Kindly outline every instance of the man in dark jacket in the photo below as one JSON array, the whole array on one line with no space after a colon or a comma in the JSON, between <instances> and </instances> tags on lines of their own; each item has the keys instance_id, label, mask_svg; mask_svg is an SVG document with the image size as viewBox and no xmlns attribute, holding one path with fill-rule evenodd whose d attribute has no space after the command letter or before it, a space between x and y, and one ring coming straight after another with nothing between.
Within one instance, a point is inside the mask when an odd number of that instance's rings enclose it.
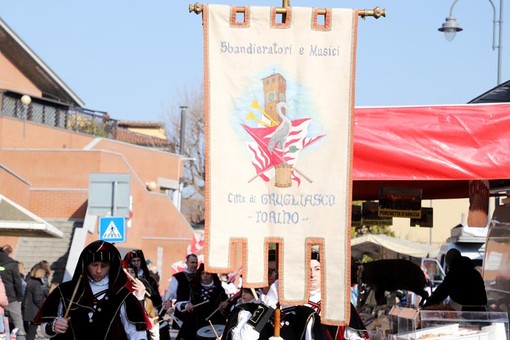
<instances>
[{"instance_id":1,"label":"man in dark jacket","mask_svg":"<svg viewBox=\"0 0 510 340\"><path fill-rule=\"evenodd\" d=\"M486 311L487 297L483 279L480 274L475 268L472 262L468 257L462 256L460 252L456 249L450 249L447 253L445 259L448 268L448 272L442 283L438 286L423 306L424 308L442 303L448 296L450 299L450 306L457 310L468 311Z\"/></svg>"},{"instance_id":2,"label":"man in dark jacket","mask_svg":"<svg viewBox=\"0 0 510 340\"><path fill-rule=\"evenodd\" d=\"M9 304L5 309L8 313L10 320L18 330L17 335L25 335L25 332L23 324L23 319L21 309L21 301L23 300L22 285L21 277L19 271L18 262L9 256L12 251L12 246L6 245L0 249L0 275L4 284Z\"/></svg>"}]
</instances>

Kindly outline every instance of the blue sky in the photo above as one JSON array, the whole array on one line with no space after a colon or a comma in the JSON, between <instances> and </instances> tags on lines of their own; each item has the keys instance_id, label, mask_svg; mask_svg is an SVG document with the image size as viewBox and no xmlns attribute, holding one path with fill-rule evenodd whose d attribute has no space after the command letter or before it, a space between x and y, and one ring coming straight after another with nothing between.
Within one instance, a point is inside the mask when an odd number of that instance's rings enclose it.
<instances>
[{"instance_id":1,"label":"blue sky","mask_svg":"<svg viewBox=\"0 0 510 340\"><path fill-rule=\"evenodd\" d=\"M193 1L171 0L81 0L0 0L0 16L16 33L85 103L86 108L110 113L113 119L164 121L182 105L182 92L200 85L203 78L203 49L201 16L188 12L188 5ZM356 71L356 106L455 104L465 103L496 85L497 67L497 51L492 50L493 13L488 0L458 0L453 13L464 30L448 43L437 29L448 15L452 0L401 0L355 1L293 0L290 5L298 7L346 7L369 9L378 6L387 10L387 18L359 20ZM510 9L504 17L502 83L510 78L509 54L510 48ZM282 1L254 0L248 2L219 0L209 3L260 6L281 6ZM499 9L499 0L494 3Z\"/></svg>"}]
</instances>

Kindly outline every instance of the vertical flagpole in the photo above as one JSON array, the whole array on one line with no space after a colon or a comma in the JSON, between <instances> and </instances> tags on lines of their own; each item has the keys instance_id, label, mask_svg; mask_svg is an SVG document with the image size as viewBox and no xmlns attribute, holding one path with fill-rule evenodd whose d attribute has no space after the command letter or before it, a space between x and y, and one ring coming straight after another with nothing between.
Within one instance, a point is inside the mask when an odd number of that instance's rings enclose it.
<instances>
[{"instance_id":1,"label":"vertical flagpole","mask_svg":"<svg viewBox=\"0 0 510 340\"><path fill-rule=\"evenodd\" d=\"M275 338L279 338L280 336L280 308L278 304L274 312L274 336Z\"/></svg>"},{"instance_id":2,"label":"vertical flagpole","mask_svg":"<svg viewBox=\"0 0 510 340\"><path fill-rule=\"evenodd\" d=\"M274 337L278 339L280 336L281 313L281 312L279 300L279 293L278 295L278 302L276 308L274 312ZM276 243L275 256L275 260L277 272L279 272L279 243ZM284 3L288 1L289 0L283 0Z\"/></svg>"},{"instance_id":3,"label":"vertical flagpole","mask_svg":"<svg viewBox=\"0 0 510 340\"><path fill-rule=\"evenodd\" d=\"M278 339L282 339L280 337L281 315L281 312L279 298L279 293L278 296L278 302L274 312L274 338ZM286 21L286 16L287 10L290 6L290 0L282 0L282 9L283 7L284 11L282 14L282 22L285 23ZM278 272L279 270L279 243L276 243L275 256L276 268Z\"/></svg>"}]
</instances>

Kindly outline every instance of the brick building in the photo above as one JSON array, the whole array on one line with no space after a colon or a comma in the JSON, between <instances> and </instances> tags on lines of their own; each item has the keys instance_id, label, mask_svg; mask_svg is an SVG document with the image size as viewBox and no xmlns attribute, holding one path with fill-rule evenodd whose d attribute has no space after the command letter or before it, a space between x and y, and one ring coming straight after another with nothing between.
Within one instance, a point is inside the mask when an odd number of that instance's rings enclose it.
<instances>
[{"instance_id":1,"label":"brick building","mask_svg":"<svg viewBox=\"0 0 510 340\"><path fill-rule=\"evenodd\" d=\"M161 287L165 289L171 274L170 264L183 259L194 231L178 209L180 188L184 169L183 160L179 155L169 152L170 147L161 132L150 136L126 128L134 125L128 123L120 124L105 113L93 112L84 108L84 103L23 42L0 18L0 243L13 245L15 258L25 263L27 271L39 260L49 260L54 272L53 280L59 282L72 273L77 257L85 245L98 238L99 217L115 214L117 206L115 202L102 210L92 209L89 204L91 197L100 198L110 187L115 190L117 177L127 179L127 189L119 197L130 202L123 205L122 216L127 218L126 241L116 245L124 252L133 248L144 249L145 257L158 266L162 278ZM105 178L100 187L106 185L106 191L97 190L93 178ZM157 129L154 125L138 122L135 126Z\"/></svg>"}]
</instances>

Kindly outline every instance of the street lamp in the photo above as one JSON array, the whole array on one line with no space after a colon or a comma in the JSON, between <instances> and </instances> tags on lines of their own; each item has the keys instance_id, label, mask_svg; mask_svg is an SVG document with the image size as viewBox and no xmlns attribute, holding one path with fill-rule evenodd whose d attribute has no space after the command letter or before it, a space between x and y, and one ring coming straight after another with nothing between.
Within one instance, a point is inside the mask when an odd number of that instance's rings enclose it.
<instances>
[{"instance_id":1,"label":"street lamp","mask_svg":"<svg viewBox=\"0 0 510 340\"><path fill-rule=\"evenodd\" d=\"M31 102L31 97L28 95L23 95L20 100L21 100L21 102L24 106L28 106Z\"/></svg>"},{"instance_id":2,"label":"street lamp","mask_svg":"<svg viewBox=\"0 0 510 340\"><path fill-rule=\"evenodd\" d=\"M23 125L23 136L24 138L26 133L25 131L26 127L26 123L28 106L30 105L31 101L31 97L28 95L23 95L20 100L23 106L23 120L24 118Z\"/></svg>"},{"instance_id":3,"label":"street lamp","mask_svg":"<svg viewBox=\"0 0 510 340\"><path fill-rule=\"evenodd\" d=\"M442 32L444 32L445 37L447 41L452 41L455 37L456 33L462 31L463 29L459 26L455 17L451 16L450 12L450 16L446 17L445 21L442 25L438 30Z\"/></svg>"},{"instance_id":4,"label":"street lamp","mask_svg":"<svg viewBox=\"0 0 510 340\"><path fill-rule=\"evenodd\" d=\"M185 111L187 108L187 106L180 106L181 111L180 112L181 117L180 118L180 140L179 153L180 155L184 155L184 151L185 131L185 121L186 123L185 116Z\"/></svg>"},{"instance_id":5,"label":"street lamp","mask_svg":"<svg viewBox=\"0 0 510 340\"><path fill-rule=\"evenodd\" d=\"M498 13L496 13L496 9L492 0L488 0L492 7L493 11L493 41L492 48L493 50L498 49L497 79L498 86L501 82L502 60L502 41L503 23L502 19L503 7L503 0L499 0L500 4ZM448 41L452 41L457 33L463 30L458 24L455 17L453 15L453 9L456 4L459 0L455 0L452 4L450 10L449 16L445 20L445 21L439 29L438 27L438 31L445 33L445 37ZM499 32L496 34L497 32L496 26L499 26ZM498 35L498 42L496 45L496 35Z\"/></svg>"}]
</instances>

